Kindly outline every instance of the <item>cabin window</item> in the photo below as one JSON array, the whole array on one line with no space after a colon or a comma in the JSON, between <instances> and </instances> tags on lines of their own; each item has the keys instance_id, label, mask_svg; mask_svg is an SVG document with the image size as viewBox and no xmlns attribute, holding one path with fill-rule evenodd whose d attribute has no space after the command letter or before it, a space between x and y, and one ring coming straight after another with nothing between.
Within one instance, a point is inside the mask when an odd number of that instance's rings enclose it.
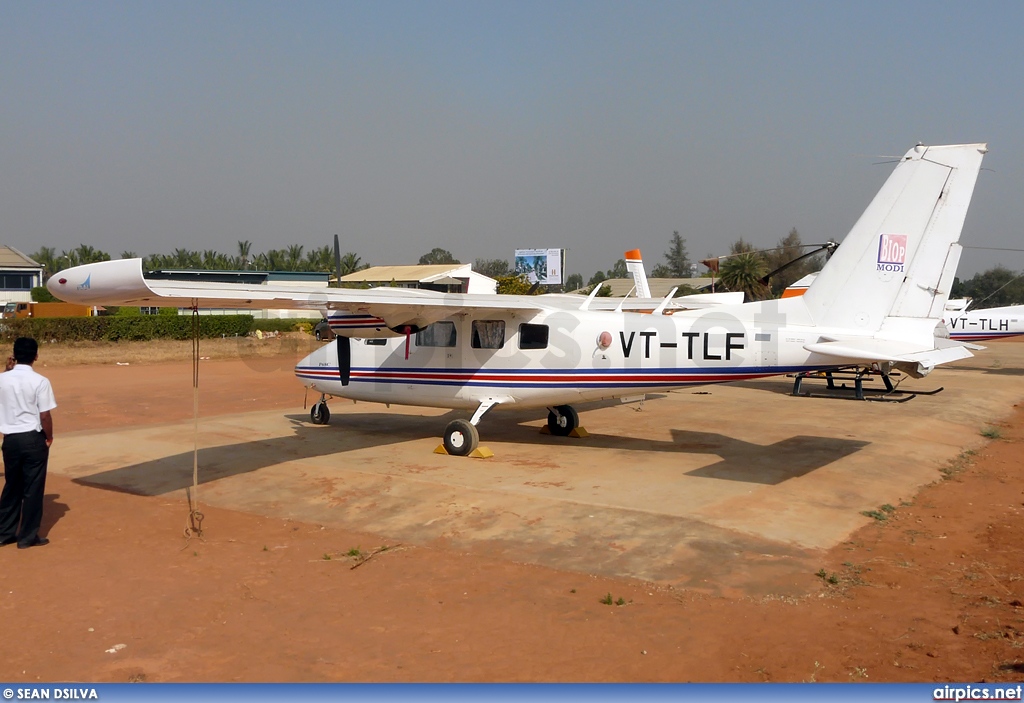
<instances>
[{"instance_id":1,"label":"cabin window","mask_svg":"<svg viewBox=\"0 0 1024 703\"><path fill-rule=\"evenodd\" d=\"M367 345L378 346L382 346L386 344L386 340L383 338L366 338L363 342Z\"/></svg>"},{"instance_id":2,"label":"cabin window","mask_svg":"<svg viewBox=\"0 0 1024 703\"><path fill-rule=\"evenodd\" d=\"M549 327L546 325L524 323L519 326L519 349L528 350L546 349L548 345L549 331Z\"/></svg>"},{"instance_id":3,"label":"cabin window","mask_svg":"<svg viewBox=\"0 0 1024 703\"><path fill-rule=\"evenodd\" d=\"M456 331L454 322L448 321L441 321L428 326L416 333L416 342L417 346L426 347L456 347Z\"/></svg>"},{"instance_id":4,"label":"cabin window","mask_svg":"<svg viewBox=\"0 0 1024 703\"><path fill-rule=\"evenodd\" d=\"M474 320L472 323L472 340L471 344L472 348L481 349L499 349L503 346L505 337L505 322L502 320Z\"/></svg>"}]
</instances>

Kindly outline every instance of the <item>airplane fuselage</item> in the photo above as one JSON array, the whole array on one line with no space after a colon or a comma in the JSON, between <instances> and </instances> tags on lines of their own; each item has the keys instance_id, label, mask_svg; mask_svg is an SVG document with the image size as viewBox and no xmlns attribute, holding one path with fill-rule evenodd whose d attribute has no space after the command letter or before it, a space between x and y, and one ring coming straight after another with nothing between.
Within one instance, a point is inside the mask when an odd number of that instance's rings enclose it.
<instances>
[{"instance_id":1,"label":"airplane fuselage","mask_svg":"<svg viewBox=\"0 0 1024 703\"><path fill-rule=\"evenodd\" d=\"M948 312L944 322L951 339L970 342L991 340L1024 335L1024 306L1017 305L994 308L974 310L966 312Z\"/></svg>"},{"instance_id":2,"label":"airplane fuselage","mask_svg":"<svg viewBox=\"0 0 1024 703\"><path fill-rule=\"evenodd\" d=\"M803 348L820 337L822 329L778 324L781 313L747 321L723 312L669 316L628 313L552 311L526 315L510 313L454 316L411 336L372 339L342 338L310 354L296 366L295 373L306 386L325 394L365 401L456 408L475 408L486 398L523 407L540 407L669 390L675 388L764 377L835 365Z\"/></svg>"}]
</instances>

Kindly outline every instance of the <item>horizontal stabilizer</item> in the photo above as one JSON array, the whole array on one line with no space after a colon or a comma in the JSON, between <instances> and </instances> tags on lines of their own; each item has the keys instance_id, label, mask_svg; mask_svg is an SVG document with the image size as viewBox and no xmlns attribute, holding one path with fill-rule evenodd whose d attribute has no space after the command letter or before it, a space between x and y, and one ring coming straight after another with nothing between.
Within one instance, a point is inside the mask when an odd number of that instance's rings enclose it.
<instances>
[{"instance_id":1,"label":"horizontal stabilizer","mask_svg":"<svg viewBox=\"0 0 1024 703\"><path fill-rule=\"evenodd\" d=\"M912 343L877 339L855 339L847 340L822 342L805 345L805 350L850 362L897 362L916 363L929 367L974 356L964 346L958 345L941 348L924 349Z\"/></svg>"},{"instance_id":2,"label":"horizontal stabilizer","mask_svg":"<svg viewBox=\"0 0 1024 703\"><path fill-rule=\"evenodd\" d=\"M940 337L936 336L935 341L936 348L941 349L959 346L974 351L980 351L986 349L986 347L981 345L976 344L960 340L956 340L944 337Z\"/></svg>"}]
</instances>

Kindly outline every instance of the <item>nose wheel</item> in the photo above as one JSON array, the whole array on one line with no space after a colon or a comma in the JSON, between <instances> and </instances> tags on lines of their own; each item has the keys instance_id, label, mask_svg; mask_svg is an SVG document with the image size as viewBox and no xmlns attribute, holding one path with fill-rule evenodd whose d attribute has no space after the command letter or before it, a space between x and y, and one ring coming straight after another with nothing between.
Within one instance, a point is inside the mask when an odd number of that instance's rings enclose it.
<instances>
[{"instance_id":1,"label":"nose wheel","mask_svg":"<svg viewBox=\"0 0 1024 703\"><path fill-rule=\"evenodd\" d=\"M318 425L325 425L329 423L330 417L330 412L325 399L322 396L320 400L315 403L310 410L310 419L313 424Z\"/></svg>"}]
</instances>

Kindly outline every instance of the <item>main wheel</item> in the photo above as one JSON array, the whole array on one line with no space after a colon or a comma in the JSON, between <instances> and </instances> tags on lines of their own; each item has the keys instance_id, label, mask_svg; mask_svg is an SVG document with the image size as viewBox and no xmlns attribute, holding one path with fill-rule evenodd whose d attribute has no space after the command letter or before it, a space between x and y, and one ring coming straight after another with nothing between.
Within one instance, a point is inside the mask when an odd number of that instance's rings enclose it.
<instances>
[{"instance_id":1,"label":"main wheel","mask_svg":"<svg viewBox=\"0 0 1024 703\"><path fill-rule=\"evenodd\" d=\"M318 328L315 332L315 339L318 341L323 341L323 336L320 330Z\"/></svg>"},{"instance_id":2,"label":"main wheel","mask_svg":"<svg viewBox=\"0 0 1024 703\"><path fill-rule=\"evenodd\" d=\"M548 415L548 427L552 435L561 436L568 436L579 424L578 413L570 406L564 405L555 407Z\"/></svg>"},{"instance_id":3,"label":"main wheel","mask_svg":"<svg viewBox=\"0 0 1024 703\"><path fill-rule=\"evenodd\" d=\"M326 403L319 401L312 406L310 413L310 418L312 423L318 425L325 425L329 423L330 417L330 412Z\"/></svg>"},{"instance_id":4,"label":"main wheel","mask_svg":"<svg viewBox=\"0 0 1024 703\"><path fill-rule=\"evenodd\" d=\"M479 444L479 435L476 427L466 420L456 419L449 423L445 429L443 440L444 447L449 454L459 456L468 456Z\"/></svg>"}]
</instances>

